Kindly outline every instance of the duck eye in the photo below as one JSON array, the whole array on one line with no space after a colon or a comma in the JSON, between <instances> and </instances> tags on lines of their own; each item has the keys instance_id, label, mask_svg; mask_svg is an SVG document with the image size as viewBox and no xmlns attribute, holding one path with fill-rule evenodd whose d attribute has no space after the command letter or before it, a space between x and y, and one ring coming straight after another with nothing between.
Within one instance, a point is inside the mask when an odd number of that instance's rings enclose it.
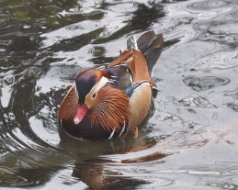
<instances>
[{"instance_id":1,"label":"duck eye","mask_svg":"<svg viewBox=\"0 0 238 190\"><path fill-rule=\"evenodd\" d=\"M95 92L92 96L92 98L95 98L96 97L96 93Z\"/></svg>"}]
</instances>

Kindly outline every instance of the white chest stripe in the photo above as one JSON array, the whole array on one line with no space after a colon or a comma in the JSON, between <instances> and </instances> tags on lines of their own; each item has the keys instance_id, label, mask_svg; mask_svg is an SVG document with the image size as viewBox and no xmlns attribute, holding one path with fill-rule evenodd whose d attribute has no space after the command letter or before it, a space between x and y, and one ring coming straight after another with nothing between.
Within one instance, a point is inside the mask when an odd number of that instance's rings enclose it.
<instances>
[{"instance_id":1,"label":"white chest stripe","mask_svg":"<svg viewBox=\"0 0 238 190\"><path fill-rule=\"evenodd\" d=\"M113 136L115 132L115 129L114 129L108 138L109 141Z\"/></svg>"},{"instance_id":2,"label":"white chest stripe","mask_svg":"<svg viewBox=\"0 0 238 190\"><path fill-rule=\"evenodd\" d=\"M119 135L119 138L125 130L126 126L126 123L124 119L124 124L122 129Z\"/></svg>"}]
</instances>

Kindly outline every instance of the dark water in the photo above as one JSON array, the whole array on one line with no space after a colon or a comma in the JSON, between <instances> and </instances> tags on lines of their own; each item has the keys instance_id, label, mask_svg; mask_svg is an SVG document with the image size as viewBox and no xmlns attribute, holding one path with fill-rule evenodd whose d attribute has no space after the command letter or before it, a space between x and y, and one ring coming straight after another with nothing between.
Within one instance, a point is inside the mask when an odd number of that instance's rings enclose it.
<instances>
[{"instance_id":1,"label":"dark water","mask_svg":"<svg viewBox=\"0 0 238 190\"><path fill-rule=\"evenodd\" d=\"M238 0L189 0L127 1L111 0L85 1L49 0L45 1L33 0L0 0L0 189L80 189L135 189L204 190L221 189L238 190L238 184L238 48ZM119 139L103 142L75 142L68 140L60 140L58 133L57 111L62 98L77 73L87 67L109 62L114 57L118 55L119 49L126 46L126 39L132 35L139 35L148 30L153 30L157 33L163 33L166 40L166 46L155 68L153 75L159 90L154 100L155 110L146 127L141 131L138 139Z\"/></svg>"}]
</instances>

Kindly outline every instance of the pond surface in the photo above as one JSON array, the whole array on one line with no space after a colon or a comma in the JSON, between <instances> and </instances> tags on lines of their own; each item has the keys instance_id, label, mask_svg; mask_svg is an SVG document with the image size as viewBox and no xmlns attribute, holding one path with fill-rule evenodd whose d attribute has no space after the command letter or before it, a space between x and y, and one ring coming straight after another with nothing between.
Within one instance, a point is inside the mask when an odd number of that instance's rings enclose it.
<instances>
[{"instance_id":1,"label":"pond surface","mask_svg":"<svg viewBox=\"0 0 238 190\"><path fill-rule=\"evenodd\" d=\"M193 190L238 189L238 0L162 0L158 1L82 0L49 0L45 1L33 0L0 0L0 189L37 189L42 190L57 189L146 189ZM141 131L138 139L116 139L112 141L96 142L79 142L68 139L60 140L58 132L57 112L62 98L74 80L76 74L86 68L109 62L119 54L119 48L126 48L126 39L132 35L139 35L148 30L153 30L157 33L163 33L166 45L153 73L158 89L154 99L154 111L145 127Z\"/></svg>"}]
</instances>

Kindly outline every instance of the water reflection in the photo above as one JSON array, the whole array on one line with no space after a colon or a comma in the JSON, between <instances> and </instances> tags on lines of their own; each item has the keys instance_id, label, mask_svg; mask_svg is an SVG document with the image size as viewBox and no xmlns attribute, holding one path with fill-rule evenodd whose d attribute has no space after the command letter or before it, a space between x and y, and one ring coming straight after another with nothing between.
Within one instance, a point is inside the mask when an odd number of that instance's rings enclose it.
<instances>
[{"instance_id":1,"label":"water reflection","mask_svg":"<svg viewBox=\"0 0 238 190\"><path fill-rule=\"evenodd\" d=\"M129 1L70 1L66 0L36 1L2 0L0 4L0 187L52 189L56 186L60 188L84 189L88 188L97 189L158 189L191 189L195 184L198 189L237 188L237 134L237 58L237 2L233 0L195 0ZM74 141L58 135L57 110L64 94L72 83L76 74L84 68L108 62L118 55L118 49L125 47L125 39L132 34L138 34L151 29L158 33L163 33L166 40L166 47L153 73L158 88L154 92L154 112L140 135L139 139L116 139L112 141L100 142Z\"/></svg>"},{"instance_id":2,"label":"water reflection","mask_svg":"<svg viewBox=\"0 0 238 190\"><path fill-rule=\"evenodd\" d=\"M124 22L126 25L113 33L111 36L104 38L99 38L99 40L96 40L95 43L104 43L113 40L117 39L133 31L144 31L145 29L150 27L153 23L158 21L161 18L165 16L164 10L162 5L156 1L147 1L148 4L140 3L136 3L138 2L133 3L133 8L135 9L136 7L136 10L130 14L130 18Z\"/></svg>"},{"instance_id":3,"label":"water reflection","mask_svg":"<svg viewBox=\"0 0 238 190\"><path fill-rule=\"evenodd\" d=\"M76 177L84 182L90 187L93 189L122 189L126 187L126 188L131 189L136 189L139 185L149 183L143 180L135 179L131 178L133 177L128 177L124 176L117 172L103 169L103 165L101 165L101 163L92 162L92 163L88 162L80 165L78 163L74 169L72 176Z\"/></svg>"},{"instance_id":4,"label":"water reflection","mask_svg":"<svg viewBox=\"0 0 238 190\"><path fill-rule=\"evenodd\" d=\"M49 147L49 145L40 143L40 141L34 138L34 144L27 139L29 144L24 144L24 135L19 132L18 137L13 134L12 133L10 138L14 141L12 145L16 147L11 147L11 152L7 152L1 156L1 165L5 167L0 167L0 177L1 175L0 185L7 188L8 186L25 188L28 187L40 186L50 181L53 175L66 167L69 163L72 167L72 176L77 178L85 183L89 186L96 189L109 189L114 188L119 189L126 186L130 186L133 190L137 185L149 183L143 180L140 180L131 176L125 176L120 172L113 170L108 167L108 164L112 163L118 164L118 163L109 159L101 159L97 156L109 154L123 154L127 152L134 152L152 147L157 143L151 139L144 139L142 138L135 141L131 139L116 139L113 141L96 142L74 140L71 138L67 140L68 136L62 137L63 141L57 147ZM149 161L150 159L143 158L143 161ZM129 163L126 159L124 163ZM158 157L153 160L161 159ZM21 137L21 140L16 138ZM6 144L7 139L4 139Z\"/></svg>"}]
</instances>

